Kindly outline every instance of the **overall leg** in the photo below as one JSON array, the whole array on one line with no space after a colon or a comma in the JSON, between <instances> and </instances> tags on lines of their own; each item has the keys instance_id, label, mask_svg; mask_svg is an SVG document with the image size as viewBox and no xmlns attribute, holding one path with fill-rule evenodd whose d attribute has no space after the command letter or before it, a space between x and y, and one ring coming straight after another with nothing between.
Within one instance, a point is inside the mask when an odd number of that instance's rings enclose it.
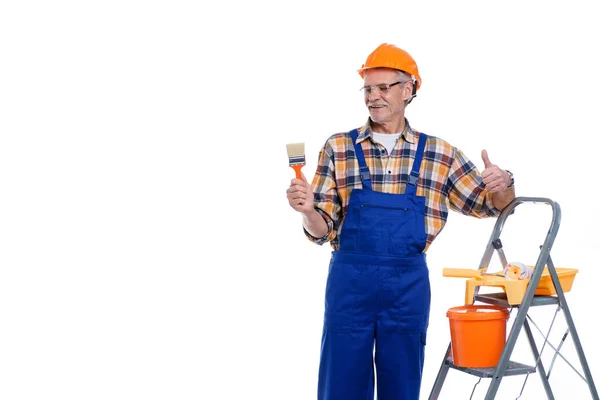
<instances>
[{"instance_id":1,"label":"overall leg","mask_svg":"<svg viewBox=\"0 0 600 400\"><path fill-rule=\"evenodd\" d=\"M321 358L319 371L318 400L373 400L374 387L373 356L373 331L353 332L342 332L324 326L322 339Z\"/></svg>"},{"instance_id":2,"label":"overall leg","mask_svg":"<svg viewBox=\"0 0 600 400\"><path fill-rule=\"evenodd\" d=\"M327 282L325 313L319 373L318 400L373 400L374 384L373 360L375 312L373 307L374 289L369 289L373 276L360 267L349 264L332 264Z\"/></svg>"},{"instance_id":3,"label":"overall leg","mask_svg":"<svg viewBox=\"0 0 600 400\"><path fill-rule=\"evenodd\" d=\"M377 387L378 400L418 400L419 398L424 359L425 332L419 333L406 333L391 330L383 332L378 330L376 344Z\"/></svg>"},{"instance_id":4,"label":"overall leg","mask_svg":"<svg viewBox=\"0 0 600 400\"><path fill-rule=\"evenodd\" d=\"M421 381L424 361L424 352L430 305L430 293L427 267L422 268L382 268L380 276L381 286L379 294L380 303L376 333L376 348L375 359L377 374L377 386L378 400L419 400Z\"/></svg>"}]
</instances>

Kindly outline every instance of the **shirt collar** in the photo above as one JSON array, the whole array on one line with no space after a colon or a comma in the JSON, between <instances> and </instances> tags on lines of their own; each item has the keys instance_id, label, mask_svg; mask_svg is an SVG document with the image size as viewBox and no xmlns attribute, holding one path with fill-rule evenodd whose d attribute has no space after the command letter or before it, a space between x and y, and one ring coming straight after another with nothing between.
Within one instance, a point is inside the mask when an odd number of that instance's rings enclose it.
<instances>
[{"instance_id":1,"label":"shirt collar","mask_svg":"<svg viewBox=\"0 0 600 400\"><path fill-rule=\"evenodd\" d=\"M373 138L373 132L371 128L371 120L369 117L367 121L359 130L359 133L357 139L357 144L368 138ZM405 117L405 130L401 133L401 137L403 137L408 142L413 144L417 142L416 132L411 128L409 122Z\"/></svg>"}]
</instances>

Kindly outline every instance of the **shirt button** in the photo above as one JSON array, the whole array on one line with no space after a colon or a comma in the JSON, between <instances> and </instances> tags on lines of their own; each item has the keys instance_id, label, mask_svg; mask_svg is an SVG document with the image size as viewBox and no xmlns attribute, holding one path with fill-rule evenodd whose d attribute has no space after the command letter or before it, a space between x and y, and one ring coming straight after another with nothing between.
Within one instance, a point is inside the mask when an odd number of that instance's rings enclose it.
<instances>
[{"instance_id":1,"label":"shirt button","mask_svg":"<svg viewBox=\"0 0 600 400\"><path fill-rule=\"evenodd\" d=\"M388 174L391 174L391 172L392 171L388 170Z\"/></svg>"}]
</instances>

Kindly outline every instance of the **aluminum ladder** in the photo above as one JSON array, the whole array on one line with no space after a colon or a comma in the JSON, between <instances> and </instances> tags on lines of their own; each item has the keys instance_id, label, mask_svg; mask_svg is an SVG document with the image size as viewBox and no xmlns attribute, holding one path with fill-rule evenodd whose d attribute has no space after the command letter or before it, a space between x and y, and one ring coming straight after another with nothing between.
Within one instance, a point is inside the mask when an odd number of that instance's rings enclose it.
<instances>
[{"instance_id":1,"label":"aluminum ladder","mask_svg":"<svg viewBox=\"0 0 600 400\"><path fill-rule=\"evenodd\" d=\"M552 221L534 268L530 281L520 305L510 305L504 293L479 294L477 287L473 301L507 307L517 307L518 311L497 366L490 368L465 368L452 364L451 345L449 345L430 394L429 400L437 400L448 372L452 368L482 378L492 378L484 400L491 400L495 398L502 380L506 376L523 375L537 372L541 378L546 395L549 400L555 400L552 389L528 320L528 309L533 306L555 305L562 310L572 339L584 374L578 374L586 382L593 400L600 400L575 326L558 276L550 255L550 251L553 245L560 223L561 213L559 204L547 198L525 197L517 197L502 211L497 220L478 269L484 269L488 267L494 252L497 252L503 265L508 265L500 239L500 235L507 219L518 205L526 203L542 203L552 206ZM509 361L520 332L524 327L536 365L530 366L516 362ZM546 266L557 294L549 296L535 295L535 291ZM559 356L560 345L557 349L550 345Z\"/></svg>"}]
</instances>

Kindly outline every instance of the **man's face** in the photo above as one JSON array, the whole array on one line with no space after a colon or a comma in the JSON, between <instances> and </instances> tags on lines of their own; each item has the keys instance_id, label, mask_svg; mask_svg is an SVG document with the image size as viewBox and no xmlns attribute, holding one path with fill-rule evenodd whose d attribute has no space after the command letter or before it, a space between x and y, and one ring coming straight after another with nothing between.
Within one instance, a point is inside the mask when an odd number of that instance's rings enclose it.
<instances>
[{"instance_id":1,"label":"man's face","mask_svg":"<svg viewBox=\"0 0 600 400\"><path fill-rule=\"evenodd\" d=\"M372 121L379 124L395 122L399 118L403 118L403 111L405 107L405 102L411 97L412 83L408 83L406 78L399 78L398 71L386 68L373 68L365 71L363 92L365 103L369 111ZM385 84L390 85L395 84L391 86L386 90ZM399 81L404 83L394 84Z\"/></svg>"}]
</instances>

